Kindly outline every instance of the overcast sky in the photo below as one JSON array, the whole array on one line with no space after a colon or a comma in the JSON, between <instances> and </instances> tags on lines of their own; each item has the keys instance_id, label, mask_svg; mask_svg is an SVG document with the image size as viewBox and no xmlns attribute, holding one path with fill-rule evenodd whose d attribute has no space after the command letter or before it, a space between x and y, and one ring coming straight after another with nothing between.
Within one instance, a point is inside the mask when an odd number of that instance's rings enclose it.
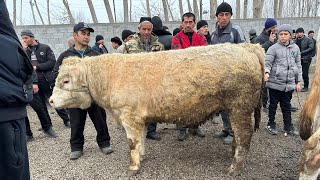
<instances>
[{"instance_id":1,"label":"overcast sky","mask_svg":"<svg viewBox=\"0 0 320 180\"><path fill-rule=\"evenodd\" d=\"M91 15L87 4L87 0L68 0L70 8L76 20L80 19L88 22L92 22ZM24 24L33 24L32 12L30 5L29 0L16 0L17 2L17 25ZM57 24L65 15L63 1L61 0L50 0L50 13L52 24ZM141 16L145 16L145 0L132 0L132 17L133 21L138 21ZM97 16L99 23L107 23L108 21L106 11L103 0L92 0ZM154 14L151 15L158 15L163 16L163 13L159 12L162 10L162 0L150 0L151 10ZM115 4L117 22L123 22L123 0L114 0ZM48 24L47 12L47 8L46 0L36 0L41 13L44 20L45 24ZM178 0L168 0L169 4L172 4L171 7L175 20L180 20L180 16L178 6ZM12 19L13 5L12 7L13 0L6 0L8 9ZM203 10L210 12L209 5L209 0L203 0ZM41 24L41 20L34 6L34 11L36 16L37 24ZM224 1L230 3L233 8L235 5L235 0L226 0ZM184 7L184 11L187 12L187 1L183 0ZM209 19L209 13L204 15L203 14L203 19ZM22 21L20 20L21 2L22 1ZM113 0L109 0L111 8L113 12ZM218 0L219 5L223 0Z\"/></svg>"}]
</instances>

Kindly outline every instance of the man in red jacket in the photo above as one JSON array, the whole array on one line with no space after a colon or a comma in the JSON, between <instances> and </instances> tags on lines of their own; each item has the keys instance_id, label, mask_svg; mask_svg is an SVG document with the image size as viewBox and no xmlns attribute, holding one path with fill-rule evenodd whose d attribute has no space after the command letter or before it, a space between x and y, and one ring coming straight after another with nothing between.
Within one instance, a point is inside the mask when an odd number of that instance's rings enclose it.
<instances>
[{"instance_id":1,"label":"man in red jacket","mask_svg":"<svg viewBox=\"0 0 320 180\"><path fill-rule=\"evenodd\" d=\"M191 46L204 46L208 45L207 41L205 36L198 33L194 31L195 24L196 26L195 16L193 13L190 12L186 13L182 16L182 23L181 21L182 30L175 35L172 39L171 45L171 49L183 49L187 48ZM183 126L178 126L178 128L180 132L178 136L178 140L181 141L185 140L187 137L187 128ZM196 135L200 137L204 137L205 136L201 131L199 127L200 126L197 126L192 128L193 132L193 135Z\"/></svg>"}]
</instances>

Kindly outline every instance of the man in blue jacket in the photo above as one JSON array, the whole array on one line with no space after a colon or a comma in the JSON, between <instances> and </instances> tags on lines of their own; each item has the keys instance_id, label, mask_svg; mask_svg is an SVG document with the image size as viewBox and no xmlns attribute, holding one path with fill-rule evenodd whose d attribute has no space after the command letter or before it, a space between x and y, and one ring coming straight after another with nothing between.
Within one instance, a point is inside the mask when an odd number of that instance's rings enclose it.
<instances>
[{"instance_id":1,"label":"man in blue jacket","mask_svg":"<svg viewBox=\"0 0 320 180\"><path fill-rule=\"evenodd\" d=\"M33 68L30 61L22 48L9 17L8 11L4 0L0 0L0 61L0 118L0 179L3 180L29 180L30 178L28 155L26 143L26 135L25 118L27 115L26 107L27 103L31 101L33 97L33 85L31 75L32 77Z\"/></svg>"}]
</instances>

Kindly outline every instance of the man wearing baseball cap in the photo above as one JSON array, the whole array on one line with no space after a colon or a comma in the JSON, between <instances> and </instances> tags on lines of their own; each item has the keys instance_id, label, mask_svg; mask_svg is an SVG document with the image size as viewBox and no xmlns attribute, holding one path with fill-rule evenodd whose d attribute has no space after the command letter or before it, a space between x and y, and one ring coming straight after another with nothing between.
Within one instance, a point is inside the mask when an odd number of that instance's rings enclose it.
<instances>
[{"instance_id":1,"label":"man wearing baseball cap","mask_svg":"<svg viewBox=\"0 0 320 180\"><path fill-rule=\"evenodd\" d=\"M69 108L70 119L71 127L71 135L70 140L71 150L70 159L75 160L79 158L83 155L84 135L83 133L87 114L88 114L92 121L97 132L97 137L96 139L102 153L109 154L113 152L113 150L110 145L110 137L108 132L108 128L106 122L106 111L98 105L94 103L90 107L86 109L74 108ZM80 22L74 26L73 31L73 36L75 44L67 50L62 53L57 60L54 70L56 76L57 76L59 68L65 58L72 56L76 56L82 58L89 56L97 56L101 54L89 47L90 33L95 31L84 22Z\"/></svg>"}]
</instances>

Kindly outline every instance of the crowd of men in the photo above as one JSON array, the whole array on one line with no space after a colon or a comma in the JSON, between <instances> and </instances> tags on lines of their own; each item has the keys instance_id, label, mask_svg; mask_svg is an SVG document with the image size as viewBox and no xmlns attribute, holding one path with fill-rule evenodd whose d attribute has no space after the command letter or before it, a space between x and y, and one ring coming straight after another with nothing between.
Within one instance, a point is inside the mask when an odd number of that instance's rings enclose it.
<instances>
[{"instance_id":1,"label":"crowd of men","mask_svg":"<svg viewBox=\"0 0 320 180\"><path fill-rule=\"evenodd\" d=\"M4 100L13 101L5 98L0 101L2 106L8 104L13 108L5 112L0 111L0 115L8 118L0 121L0 131L4 136L13 138L8 131L12 127L19 130L21 141L23 161L24 166L20 169L12 169L12 171L6 171L9 159L5 157L7 153L14 153L9 150L3 149L3 140L0 144L0 179L29 179L28 161L26 147L26 142L31 141L33 137L25 108L27 102L36 113L40 121L42 131L50 138L56 138L59 134L53 128L47 106L47 101L51 94L60 65L66 57L75 56L82 58L89 56L97 56L110 52L106 47L104 37L100 35L95 36L95 45L89 46L91 35L94 30L82 21L73 27L73 35L67 40L69 48L60 54L57 59L49 46L38 41L31 30L22 30L19 39L15 34L6 9L4 1L0 0L0 39L12 38L9 42L20 48L20 40L22 44L17 57L30 69L22 68L23 76L15 75L21 78L24 96L9 103ZM278 134L274 120L277 106L279 102L284 115L285 132L291 135L298 135L291 122L291 111L298 110L291 105L292 94L294 90L305 92L309 90L309 78L308 74L311 61L315 54L315 46L314 31L309 31L306 38L303 28L299 28L294 31L289 24L278 26L276 19L269 18L265 22L264 28L259 36L254 28L249 31L250 43L258 43L266 50L266 85L263 91L263 108L269 117L267 128L268 132L273 135ZM224 1L216 9L217 20L213 32L209 33L207 21L201 20L197 21L195 16L192 12L185 13L182 17L180 27L176 28L172 33L162 24L162 20L158 16L150 17L141 17L138 26L137 33L130 30L122 30L121 39L117 37L110 38L115 53L124 53L129 54L134 53L162 51L187 48L191 46L205 46L210 44L231 43L246 43L245 36L241 28L230 21L233 14L231 6ZM96 104L92 104L88 109L69 108L56 111L63 121L66 128L71 128L70 144L71 148L70 159L75 160L83 156L84 134L86 115L88 114L97 132L97 142L102 153L109 154L113 152L110 142L110 138L106 121L107 117L105 110ZM220 111L223 123L223 130L213 136L223 139L224 143L231 144L233 140L233 133L227 111ZM179 142L187 139L188 133L203 138L204 134L199 126L188 127L177 125ZM146 137L153 140L161 140L160 134L156 131L157 123L149 123ZM292 76L285 77L281 80L273 78L278 73L273 71L278 68L288 69L295 68ZM289 64L282 61L280 57L287 53L278 52L280 48L284 52L289 51L292 55L282 57L290 60ZM282 64L278 67L272 67L277 63ZM0 48L4 52L9 51L4 48ZM1 33L9 37L2 37ZM11 93L15 93L15 88ZM13 140L8 137L8 141Z\"/></svg>"}]
</instances>

